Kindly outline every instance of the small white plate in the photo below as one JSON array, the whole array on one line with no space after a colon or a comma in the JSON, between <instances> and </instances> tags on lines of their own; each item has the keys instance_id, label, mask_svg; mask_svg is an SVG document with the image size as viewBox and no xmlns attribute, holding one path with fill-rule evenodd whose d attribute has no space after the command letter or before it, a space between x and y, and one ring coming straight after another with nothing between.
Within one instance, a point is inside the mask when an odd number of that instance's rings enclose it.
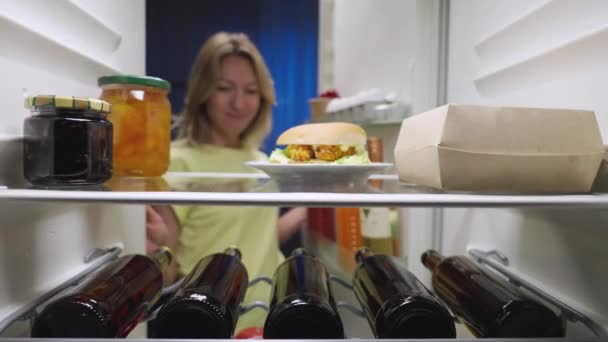
<instances>
[{"instance_id":1,"label":"small white plate","mask_svg":"<svg viewBox=\"0 0 608 342\"><path fill-rule=\"evenodd\" d=\"M282 189L286 187L292 188L299 188L311 190L316 189L330 191L340 188L351 188L361 186L367 186L367 180L370 175L374 173L380 173L394 164L388 163L348 164L288 164L272 163L265 161L250 161L245 164L255 168L264 172L280 185ZM324 190L325 185L332 186Z\"/></svg>"}]
</instances>

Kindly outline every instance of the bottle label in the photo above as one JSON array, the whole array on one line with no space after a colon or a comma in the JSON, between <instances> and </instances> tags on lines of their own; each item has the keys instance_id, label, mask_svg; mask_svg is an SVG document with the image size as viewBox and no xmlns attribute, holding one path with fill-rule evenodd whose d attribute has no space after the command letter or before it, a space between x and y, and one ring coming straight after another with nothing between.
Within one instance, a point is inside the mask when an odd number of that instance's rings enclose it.
<instances>
[{"instance_id":1,"label":"bottle label","mask_svg":"<svg viewBox=\"0 0 608 342\"><path fill-rule=\"evenodd\" d=\"M336 208L336 216L338 236L338 245L341 247L354 253L362 246L361 221L361 217L359 208Z\"/></svg>"},{"instance_id":2,"label":"bottle label","mask_svg":"<svg viewBox=\"0 0 608 342\"><path fill-rule=\"evenodd\" d=\"M392 231L390 223L390 213L388 208L363 208L361 216L362 222L362 235L366 237L375 238L392 238Z\"/></svg>"}]
</instances>

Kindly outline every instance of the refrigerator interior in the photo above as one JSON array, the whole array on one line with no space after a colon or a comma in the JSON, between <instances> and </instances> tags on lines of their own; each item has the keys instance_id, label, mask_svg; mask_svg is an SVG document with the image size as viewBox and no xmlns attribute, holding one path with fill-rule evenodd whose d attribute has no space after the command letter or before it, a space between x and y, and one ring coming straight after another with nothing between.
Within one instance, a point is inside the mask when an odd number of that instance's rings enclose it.
<instances>
[{"instance_id":1,"label":"refrigerator interior","mask_svg":"<svg viewBox=\"0 0 608 342\"><path fill-rule=\"evenodd\" d=\"M594 110L605 142L608 132L608 101L601 85L608 76L605 60L608 55L608 3L601 1L576 1L450 1L449 43L447 86L447 102L559 108L581 108ZM510 267L543 289L592 317L604 326L608 325L608 297L601 292L608 284L608 277L603 271L608 255L603 242L608 236L605 228L606 218L604 209L577 210L569 208L516 209L449 209L443 211L441 249L448 254L463 253L467 247L475 246L486 249L498 249L510 259Z\"/></svg>"},{"instance_id":2,"label":"refrigerator interior","mask_svg":"<svg viewBox=\"0 0 608 342\"><path fill-rule=\"evenodd\" d=\"M373 85L398 90L399 98L409 103L414 114L447 102L499 105L580 108L595 110L604 138L608 132L608 100L604 85L608 75L608 2L600 0L569 1L565 0L406 0L321 0L321 34L328 39L320 39L319 88L333 85L354 91ZM82 0L48 2L5 0L0 6L0 71L6 81L0 84L0 104L4 113L0 127L0 185L27 186L22 178L21 125L28 112L22 108L25 94L51 93L98 97L97 76L110 73L145 74L145 0L95 2ZM429 285L430 275L419 261L422 251L434 246L446 255L467 253L472 248L501 251L509 260L508 270L608 328L608 276L605 271L608 258L605 204L583 208L556 205L540 208L446 208L430 205L400 209L405 263L412 272ZM75 201L59 202L0 199L3 226L0 232L0 321L5 320L33 299L87 268L85 257L97 248L121 247L124 253L144 253L145 245L143 199L126 204ZM351 337L372 338L367 322L345 309L339 310ZM386 162L390 160L399 125L365 127L370 134L383 136ZM12 326L0 335L3 341L27 335L27 321ZM336 284L339 300L357 304L351 291ZM573 337L589 337L589 330L576 323L570 330ZM331 270L347 279L350 271L330 265ZM136 338L145 336L144 324L131 335ZM465 328L458 331L463 341L470 337ZM368 73L352 73L354 63ZM361 17L371 20L362 26Z\"/></svg>"}]
</instances>

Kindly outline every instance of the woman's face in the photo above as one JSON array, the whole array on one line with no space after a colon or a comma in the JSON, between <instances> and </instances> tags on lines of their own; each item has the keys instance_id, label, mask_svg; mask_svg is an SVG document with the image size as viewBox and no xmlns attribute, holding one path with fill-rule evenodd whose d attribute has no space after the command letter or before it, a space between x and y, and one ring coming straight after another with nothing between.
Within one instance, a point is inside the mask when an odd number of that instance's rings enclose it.
<instances>
[{"instance_id":1,"label":"woman's face","mask_svg":"<svg viewBox=\"0 0 608 342\"><path fill-rule=\"evenodd\" d=\"M255 73L250 61L244 57L238 56L227 56L223 58L220 67L220 77L216 86L207 102L207 111L214 131L230 141L240 141L240 136L249 126L255 118L258 112L261 100L259 87Z\"/></svg>"}]
</instances>

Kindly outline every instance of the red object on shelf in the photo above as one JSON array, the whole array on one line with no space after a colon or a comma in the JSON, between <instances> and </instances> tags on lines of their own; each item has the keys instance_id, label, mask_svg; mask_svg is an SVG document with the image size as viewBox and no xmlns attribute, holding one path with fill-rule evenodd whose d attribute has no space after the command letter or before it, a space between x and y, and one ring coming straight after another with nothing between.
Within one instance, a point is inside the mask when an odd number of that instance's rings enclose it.
<instances>
[{"instance_id":1,"label":"red object on shelf","mask_svg":"<svg viewBox=\"0 0 608 342\"><path fill-rule=\"evenodd\" d=\"M308 208L308 224L310 229L316 233L331 241L336 241L335 208Z\"/></svg>"},{"instance_id":2,"label":"red object on shelf","mask_svg":"<svg viewBox=\"0 0 608 342\"><path fill-rule=\"evenodd\" d=\"M234 337L237 339L263 339L263 328L261 327L249 327L244 329L243 329Z\"/></svg>"},{"instance_id":3,"label":"red object on shelf","mask_svg":"<svg viewBox=\"0 0 608 342\"><path fill-rule=\"evenodd\" d=\"M337 90L333 89L330 89L320 94L319 97L324 98L339 98L340 96L340 95Z\"/></svg>"}]
</instances>

